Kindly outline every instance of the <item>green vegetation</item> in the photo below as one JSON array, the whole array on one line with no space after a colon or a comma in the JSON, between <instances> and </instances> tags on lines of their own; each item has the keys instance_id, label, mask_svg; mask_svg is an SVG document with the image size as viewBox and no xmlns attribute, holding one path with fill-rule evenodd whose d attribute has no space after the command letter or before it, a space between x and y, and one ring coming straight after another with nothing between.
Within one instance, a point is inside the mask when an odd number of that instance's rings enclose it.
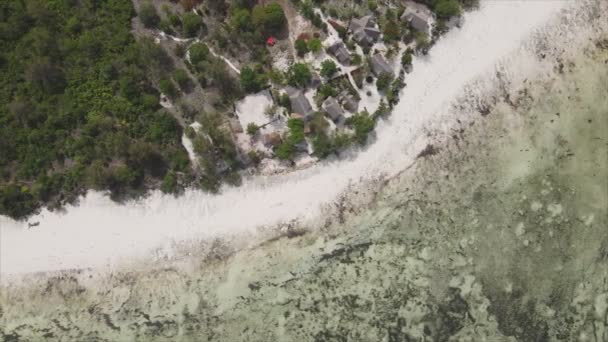
<instances>
[{"instance_id":1,"label":"green vegetation","mask_svg":"<svg viewBox=\"0 0 608 342\"><path fill-rule=\"evenodd\" d=\"M163 79L159 81L159 87L162 93L169 97L169 98L174 99L177 97L178 93L177 89L173 83L170 79Z\"/></svg>"},{"instance_id":2,"label":"green vegetation","mask_svg":"<svg viewBox=\"0 0 608 342\"><path fill-rule=\"evenodd\" d=\"M267 81L265 76L248 67L244 67L241 71L240 75L240 79L241 85L244 90L249 93L254 93L259 91L263 88Z\"/></svg>"},{"instance_id":3,"label":"green vegetation","mask_svg":"<svg viewBox=\"0 0 608 342\"><path fill-rule=\"evenodd\" d=\"M313 154L320 158L325 158L335 151L334 150L331 139L325 133L321 132L314 135L312 139Z\"/></svg>"},{"instance_id":4,"label":"green vegetation","mask_svg":"<svg viewBox=\"0 0 608 342\"><path fill-rule=\"evenodd\" d=\"M460 14L460 5L457 0L436 0L433 6L433 9L436 14L438 18L443 19L449 19L449 18Z\"/></svg>"},{"instance_id":5,"label":"green vegetation","mask_svg":"<svg viewBox=\"0 0 608 342\"><path fill-rule=\"evenodd\" d=\"M430 47L430 43L427 34L426 34L422 32L416 32L415 35L416 49L417 51L421 51L422 53L426 53Z\"/></svg>"},{"instance_id":6,"label":"green vegetation","mask_svg":"<svg viewBox=\"0 0 608 342\"><path fill-rule=\"evenodd\" d=\"M239 183L237 170L240 165L237 156L237 150L223 119L217 114L210 114L204 113L197 118L201 125L201 131L194 137L193 142L194 150L200 157L203 174L199 181L202 188L206 190L214 192L218 191L222 181L229 181L232 183Z\"/></svg>"},{"instance_id":7,"label":"green vegetation","mask_svg":"<svg viewBox=\"0 0 608 342\"><path fill-rule=\"evenodd\" d=\"M338 70L337 66L333 60L329 59L327 59L321 63L321 70L320 72L321 76L328 78L332 77L337 71Z\"/></svg>"},{"instance_id":8,"label":"green vegetation","mask_svg":"<svg viewBox=\"0 0 608 342\"><path fill-rule=\"evenodd\" d=\"M4 1L0 6L0 103L0 214L20 218L30 214L43 204L59 205L72 200L89 188L110 190L114 197L139 194L150 182L163 179L168 172L180 173L187 172L188 158L180 143L181 129L174 118L162 110L158 104L159 93L155 86L172 71L172 63L163 50L151 41L146 40L136 43L131 33L131 18L135 14L131 2L114 0L96 1L94 7L87 2L33 0L29 1ZM156 22L153 15L144 19L149 24Z\"/></svg>"},{"instance_id":9,"label":"green vegetation","mask_svg":"<svg viewBox=\"0 0 608 342\"><path fill-rule=\"evenodd\" d=\"M286 18L282 8L279 4L275 3L269 3L271 4L263 5L259 4L254 7L252 11L252 22L255 28L262 32L269 33L278 33L284 26L286 22Z\"/></svg>"},{"instance_id":10,"label":"green vegetation","mask_svg":"<svg viewBox=\"0 0 608 342\"><path fill-rule=\"evenodd\" d=\"M201 17L194 13L188 12L183 15L182 20L182 32L185 37L195 37L199 32L202 27L203 22Z\"/></svg>"},{"instance_id":11,"label":"green vegetation","mask_svg":"<svg viewBox=\"0 0 608 342\"><path fill-rule=\"evenodd\" d=\"M307 53L309 52L308 44L307 44L306 40L300 38L295 41L294 45L297 52L298 56L302 57L303 56Z\"/></svg>"},{"instance_id":12,"label":"green vegetation","mask_svg":"<svg viewBox=\"0 0 608 342\"><path fill-rule=\"evenodd\" d=\"M251 15L249 10L245 8L237 8L232 14L230 18L230 23L233 28L237 30L242 32L246 32L252 30L253 26Z\"/></svg>"},{"instance_id":13,"label":"green vegetation","mask_svg":"<svg viewBox=\"0 0 608 342\"><path fill-rule=\"evenodd\" d=\"M149 28L153 28L157 27L160 22L160 18L157 13L155 7L151 3L147 2L142 4L139 12L139 16L140 20L144 25L145 27Z\"/></svg>"},{"instance_id":14,"label":"green vegetation","mask_svg":"<svg viewBox=\"0 0 608 342\"><path fill-rule=\"evenodd\" d=\"M289 131L286 138L275 150L275 155L280 159L284 160L291 159L296 151L296 145L304 141L304 121L299 119L294 119L292 118L288 120L287 124Z\"/></svg>"},{"instance_id":15,"label":"green vegetation","mask_svg":"<svg viewBox=\"0 0 608 342\"><path fill-rule=\"evenodd\" d=\"M308 85L312 77L311 72L307 64L301 63L296 63L291 65L287 73L287 77L289 85L295 86L304 87Z\"/></svg>"},{"instance_id":16,"label":"green vegetation","mask_svg":"<svg viewBox=\"0 0 608 342\"><path fill-rule=\"evenodd\" d=\"M413 60L413 56L410 50L408 48L403 54L401 58L401 63L403 66L407 66L411 65Z\"/></svg>"},{"instance_id":17,"label":"green vegetation","mask_svg":"<svg viewBox=\"0 0 608 342\"><path fill-rule=\"evenodd\" d=\"M256 124L252 122L247 125L246 131L248 135L252 136L256 135L259 130L259 126Z\"/></svg>"},{"instance_id":18,"label":"green vegetation","mask_svg":"<svg viewBox=\"0 0 608 342\"><path fill-rule=\"evenodd\" d=\"M189 51L189 55L191 64L196 65L201 62L205 60L206 60L210 53L209 49L205 44L201 43L196 43L192 45L191 44Z\"/></svg>"},{"instance_id":19,"label":"green vegetation","mask_svg":"<svg viewBox=\"0 0 608 342\"><path fill-rule=\"evenodd\" d=\"M371 116L365 111L356 114L350 117L346 120L346 124L350 126L354 129L354 140L363 146L367 140L367 138L370 132L372 132L375 126L375 122Z\"/></svg>"},{"instance_id":20,"label":"green vegetation","mask_svg":"<svg viewBox=\"0 0 608 342\"><path fill-rule=\"evenodd\" d=\"M383 36L384 41L389 42L393 42L398 41L401 37L401 28L400 24L395 21L397 20L388 20L384 25L382 30Z\"/></svg>"},{"instance_id":21,"label":"green vegetation","mask_svg":"<svg viewBox=\"0 0 608 342\"><path fill-rule=\"evenodd\" d=\"M383 73L378 76L376 83L377 90L381 92L386 92L389 88L393 79L392 75L388 73Z\"/></svg>"},{"instance_id":22,"label":"green vegetation","mask_svg":"<svg viewBox=\"0 0 608 342\"><path fill-rule=\"evenodd\" d=\"M300 11L303 17L311 21L312 24L316 27L324 30L325 32L327 29L326 25L323 21L319 14L314 12L314 3L309 0L304 1L300 2ZM319 4L318 0L313 1L317 4Z\"/></svg>"},{"instance_id":23,"label":"green vegetation","mask_svg":"<svg viewBox=\"0 0 608 342\"><path fill-rule=\"evenodd\" d=\"M180 89L184 90L188 88L191 84L191 80L186 71L182 69L178 69L174 70L172 75L175 82L179 85Z\"/></svg>"},{"instance_id":24,"label":"green vegetation","mask_svg":"<svg viewBox=\"0 0 608 342\"><path fill-rule=\"evenodd\" d=\"M322 45L321 41L317 38L313 38L308 41L308 50L315 54L320 52L321 51L323 46Z\"/></svg>"},{"instance_id":25,"label":"green vegetation","mask_svg":"<svg viewBox=\"0 0 608 342\"><path fill-rule=\"evenodd\" d=\"M337 95L337 91L334 87L329 84L323 84L317 88L317 95L320 100L322 101L331 96L335 96Z\"/></svg>"}]
</instances>

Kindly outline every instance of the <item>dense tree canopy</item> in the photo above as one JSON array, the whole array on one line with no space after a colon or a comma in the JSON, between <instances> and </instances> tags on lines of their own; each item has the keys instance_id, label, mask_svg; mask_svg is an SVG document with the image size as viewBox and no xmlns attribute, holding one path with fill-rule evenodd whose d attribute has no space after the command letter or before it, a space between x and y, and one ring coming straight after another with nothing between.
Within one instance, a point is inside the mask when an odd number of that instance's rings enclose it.
<instances>
[{"instance_id":1,"label":"dense tree canopy","mask_svg":"<svg viewBox=\"0 0 608 342\"><path fill-rule=\"evenodd\" d=\"M252 21L254 26L261 31L269 33L276 33L281 30L284 26L286 22L286 18L282 8L279 4L275 3L271 3L266 5L257 5L253 8L252 13Z\"/></svg>"},{"instance_id":2,"label":"dense tree canopy","mask_svg":"<svg viewBox=\"0 0 608 342\"><path fill-rule=\"evenodd\" d=\"M26 0L0 1L0 185L0 214L21 217L30 213L43 203L63 203L88 188L112 190L114 194L134 193L145 185L147 180L162 179L169 170L182 171L188 167L188 159L180 144L181 129L177 122L158 105L159 94L155 86L157 79L171 71L170 59L151 41L136 42L131 33L131 18L135 14L130 1L116 0Z\"/></svg>"}]
</instances>

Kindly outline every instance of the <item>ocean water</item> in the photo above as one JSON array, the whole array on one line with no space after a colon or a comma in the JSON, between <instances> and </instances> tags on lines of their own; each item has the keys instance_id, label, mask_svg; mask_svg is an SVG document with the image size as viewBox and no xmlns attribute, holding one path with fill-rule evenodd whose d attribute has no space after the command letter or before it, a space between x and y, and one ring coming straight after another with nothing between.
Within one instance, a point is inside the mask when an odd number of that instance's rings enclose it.
<instances>
[{"instance_id":1,"label":"ocean water","mask_svg":"<svg viewBox=\"0 0 608 342\"><path fill-rule=\"evenodd\" d=\"M404 170L346 193L335 205L327 207L316 227L292 224L283 236L243 249L219 239L176 246L181 257L161 262L134 261L108 271L80 270L31 275L0 287L0 329L7 340L152 341L608 341L608 26L606 2L588 1L584 10L564 14L552 30L538 32L525 49L504 60L492 74L471 83L448 111L455 124L435 125L424 132L430 147Z\"/></svg>"}]
</instances>

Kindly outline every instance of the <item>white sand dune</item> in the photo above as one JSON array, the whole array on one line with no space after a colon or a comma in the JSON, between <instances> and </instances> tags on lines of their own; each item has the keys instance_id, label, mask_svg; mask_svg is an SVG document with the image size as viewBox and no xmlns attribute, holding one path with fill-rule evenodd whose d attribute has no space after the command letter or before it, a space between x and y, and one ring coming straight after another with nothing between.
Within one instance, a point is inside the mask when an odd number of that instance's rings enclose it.
<instances>
[{"instance_id":1,"label":"white sand dune","mask_svg":"<svg viewBox=\"0 0 608 342\"><path fill-rule=\"evenodd\" d=\"M566 1L483 1L480 10L466 15L464 26L449 33L435 45L427 58L416 59L413 72L406 79L408 86L403 91L401 101L388 121L379 123L377 141L352 159L322 164L286 175L247 179L240 188L225 188L220 195L212 195L193 190L178 198L155 193L145 200L120 205L112 202L103 193L91 192L76 206L68 206L65 213L44 211L29 220L40 222L40 226L28 229L27 224L0 217L0 273L11 274L72 268L97 267L116 262L120 259L147 255L153 249L169 242L218 236L243 232L254 232L256 227L287 221L295 218L310 219L318 215L323 204L333 201L351 184L383 174L394 174L404 169L426 143L422 129L431 125L441 124L449 104L456 100L467 83L485 73L490 73L501 58L517 49L533 30L547 21L570 2Z\"/></svg>"}]
</instances>

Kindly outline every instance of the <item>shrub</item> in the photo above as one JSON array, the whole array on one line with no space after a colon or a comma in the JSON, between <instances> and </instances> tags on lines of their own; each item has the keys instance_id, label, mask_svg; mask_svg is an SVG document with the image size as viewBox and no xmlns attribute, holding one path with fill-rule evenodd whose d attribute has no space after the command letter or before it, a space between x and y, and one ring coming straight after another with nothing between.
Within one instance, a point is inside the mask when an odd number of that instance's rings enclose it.
<instances>
[{"instance_id":1,"label":"shrub","mask_svg":"<svg viewBox=\"0 0 608 342\"><path fill-rule=\"evenodd\" d=\"M320 158L324 158L334 152L334 149L332 145L332 142L328 136L325 133L321 132L315 135L312 139L312 143L313 151L314 155Z\"/></svg>"},{"instance_id":2,"label":"shrub","mask_svg":"<svg viewBox=\"0 0 608 342\"><path fill-rule=\"evenodd\" d=\"M317 93L319 97L323 100L331 96L335 96L337 95L337 91L335 88L328 84L323 84L317 89Z\"/></svg>"},{"instance_id":3,"label":"shrub","mask_svg":"<svg viewBox=\"0 0 608 342\"><path fill-rule=\"evenodd\" d=\"M313 38L308 41L308 50L309 50L314 53L319 53L322 49L322 45L321 41L317 38Z\"/></svg>"},{"instance_id":4,"label":"shrub","mask_svg":"<svg viewBox=\"0 0 608 342\"><path fill-rule=\"evenodd\" d=\"M193 37L197 35L202 26L202 18L196 14L191 12L187 12L189 13L184 14L182 18L182 29L184 36L189 37Z\"/></svg>"},{"instance_id":5,"label":"shrub","mask_svg":"<svg viewBox=\"0 0 608 342\"><path fill-rule=\"evenodd\" d=\"M241 8L234 11L231 16L229 20L232 27L237 30L243 32L251 30L253 25L250 13L247 9Z\"/></svg>"},{"instance_id":6,"label":"shrub","mask_svg":"<svg viewBox=\"0 0 608 342\"><path fill-rule=\"evenodd\" d=\"M279 145L275 151L275 155L280 159L284 160L289 159L292 157L296 150L296 145L303 141L304 141L304 121L297 119L289 119L287 123L289 130L287 138Z\"/></svg>"},{"instance_id":7,"label":"shrub","mask_svg":"<svg viewBox=\"0 0 608 342\"><path fill-rule=\"evenodd\" d=\"M145 3L140 6L139 16L140 20L146 28L150 28L157 27L160 22L160 17L159 17L155 8L151 3Z\"/></svg>"},{"instance_id":8,"label":"shrub","mask_svg":"<svg viewBox=\"0 0 608 342\"><path fill-rule=\"evenodd\" d=\"M173 78L178 85L183 90L188 87L189 84L191 80L190 79L186 71L182 69L177 69L172 73Z\"/></svg>"},{"instance_id":9,"label":"shrub","mask_svg":"<svg viewBox=\"0 0 608 342\"><path fill-rule=\"evenodd\" d=\"M288 83L293 86L299 86L304 87L308 85L310 81L312 76L311 72L309 68L306 64L302 63L296 63L289 67L288 74Z\"/></svg>"},{"instance_id":10,"label":"shrub","mask_svg":"<svg viewBox=\"0 0 608 342\"><path fill-rule=\"evenodd\" d=\"M387 90L389 88L393 78L391 74L387 73L381 73L376 81L376 86L378 90L379 91L383 92Z\"/></svg>"},{"instance_id":11,"label":"shrub","mask_svg":"<svg viewBox=\"0 0 608 342\"><path fill-rule=\"evenodd\" d=\"M297 52L298 56L304 56L307 52L308 54L308 46L305 40L303 39L297 39L295 42L295 48Z\"/></svg>"},{"instance_id":12,"label":"shrub","mask_svg":"<svg viewBox=\"0 0 608 342\"><path fill-rule=\"evenodd\" d=\"M290 99L288 94L282 94L278 99L278 104L283 107L287 109L289 111L291 110L291 106Z\"/></svg>"},{"instance_id":13,"label":"shrub","mask_svg":"<svg viewBox=\"0 0 608 342\"><path fill-rule=\"evenodd\" d=\"M248 67L244 67L241 71L240 76L240 81L241 85L246 92L253 93L257 92L261 89L262 85L260 77L257 72L252 69Z\"/></svg>"},{"instance_id":14,"label":"shrub","mask_svg":"<svg viewBox=\"0 0 608 342\"><path fill-rule=\"evenodd\" d=\"M260 127L256 124L252 122L248 124L246 130L248 135L253 136L258 133L259 128Z\"/></svg>"},{"instance_id":15,"label":"shrub","mask_svg":"<svg viewBox=\"0 0 608 342\"><path fill-rule=\"evenodd\" d=\"M373 130L375 126L375 122L366 111L355 114L346 120L346 124L350 125L355 131L354 135L354 139L360 144L364 144L366 142L368 134Z\"/></svg>"},{"instance_id":16,"label":"shrub","mask_svg":"<svg viewBox=\"0 0 608 342\"><path fill-rule=\"evenodd\" d=\"M399 40L401 36L401 30L399 24L397 24L394 20L390 20L384 25L383 30L383 39L388 42L395 41Z\"/></svg>"},{"instance_id":17,"label":"shrub","mask_svg":"<svg viewBox=\"0 0 608 342\"><path fill-rule=\"evenodd\" d=\"M269 33L275 33L281 30L285 24L286 18L282 8L278 3L272 3L267 5L257 5L253 8L251 18L252 16L252 21L255 28L261 31Z\"/></svg>"},{"instance_id":18,"label":"shrub","mask_svg":"<svg viewBox=\"0 0 608 342\"><path fill-rule=\"evenodd\" d=\"M178 185L177 178L174 172L168 172L164 177L161 184L160 188L163 193L177 193L178 191Z\"/></svg>"},{"instance_id":19,"label":"shrub","mask_svg":"<svg viewBox=\"0 0 608 342\"><path fill-rule=\"evenodd\" d=\"M205 44L201 43L195 43L190 47L189 52L190 61L194 66L202 61L206 60L210 53L208 48Z\"/></svg>"},{"instance_id":20,"label":"shrub","mask_svg":"<svg viewBox=\"0 0 608 342\"><path fill-rule=\"evenodd\" d=\"M177 95L177 90L173 83L168 79L163 79L159 81L159 87L161 92L170 98L174 99Z\"/></svg>"},{"instance_id":21,"label":"shrub","mask_svg":"<svg viewBox=\"0 0 608 342\"><path fill-rule=\"evenodd\" d=\"M416 48L419 51L426 53L426 52L430 46L430 43L426 34L422 32L416 32L415 36Z\"/></svg>"},{"instance_id":22,"label":"shrub","mask_svg":"<svg viewBox=\"0 0 608 342\"><path fill-rule=\"evenodd\" d=\"M378 6L377 1L373 0L368 0L367 4L369 9L373 11L377 10Z\"/></svg>"},{"instance_id":23,"label":"shrub","mask_svg":"<svg viewBox=\"0 0 608 342\"><path fill-rule=\"evenodd\" d=\"M453 16L460 15L460 7L459 3L455 0L437 0L434 6L434 10L438 18L444 19L448 19Z\"/></svg>"},{"instance_id":24,"label":"shrub","mask_svg":"<svg viewBox=\"0 0 608 342\"><path fill-rule=\"evenodd\" d=\"M337 66L333 60L329 59L327 59L321 63L321 69L320 74L324 77L329 78L334 75L337 71Z\"/></svg>"},{"instance_id":25,"label":"shrub","mask_svg":"<svg viewBox=\"0 0 608 342\"><path fill-rule=\"evenodd\" d=\"M405 52L404 52L401 58L401 64L404 66L408 66L412 64L413 57L411 53L412 52L407 51Z\"/></svg>"}]
</instances>

